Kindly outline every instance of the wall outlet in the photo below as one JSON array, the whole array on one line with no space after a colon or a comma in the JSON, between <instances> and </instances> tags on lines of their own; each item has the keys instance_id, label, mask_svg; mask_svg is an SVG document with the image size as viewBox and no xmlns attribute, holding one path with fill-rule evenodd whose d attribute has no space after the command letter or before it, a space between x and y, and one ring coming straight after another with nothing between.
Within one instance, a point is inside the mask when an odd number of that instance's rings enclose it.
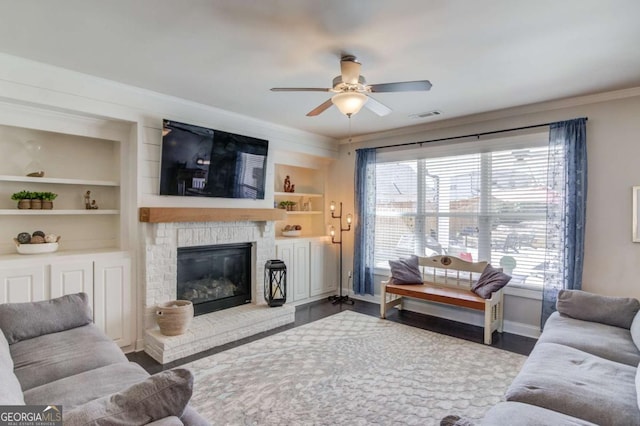
<instances>
[{"instance_id":1,"label":"wall outlet","mask_svg":"<svg viewBox=\"0 0 640 426\"><path fill-rule=\"evenodd\" d=\"M352 278L352 272L350 269L348 272L348 278Z\"/></svg>"}]
</instances>

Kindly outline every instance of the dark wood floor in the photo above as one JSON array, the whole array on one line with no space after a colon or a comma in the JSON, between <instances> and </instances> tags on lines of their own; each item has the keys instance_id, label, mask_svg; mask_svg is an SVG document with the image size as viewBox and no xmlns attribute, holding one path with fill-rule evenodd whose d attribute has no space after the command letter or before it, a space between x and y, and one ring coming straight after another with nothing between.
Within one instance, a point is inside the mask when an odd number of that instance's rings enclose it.
<instances>
[{"instance_id":1,"label":"dark wood floor","mask_svg":"<svg viewBox=\"0 0 640 426\"><path fill-rule=\"evenodd\" d=\"M158 363L143 352L132 353L127 355L130 361L137 362L151 374L164 370L176 367L195 360L218 353L255 340L332 315L344 310L349 310L378 317L380 312L379 305L362 301L356 301L354 305L336 304L323 300L296 307L295 323L259 334L241 340L224 345L163 365ZM413 312L392 310L387 316L388 320L432 331L482 344L483 340L483 328ZM537 340L508 333L497 333L493 335L493 347L528 356Z\"/></svg>"}]
</instances>

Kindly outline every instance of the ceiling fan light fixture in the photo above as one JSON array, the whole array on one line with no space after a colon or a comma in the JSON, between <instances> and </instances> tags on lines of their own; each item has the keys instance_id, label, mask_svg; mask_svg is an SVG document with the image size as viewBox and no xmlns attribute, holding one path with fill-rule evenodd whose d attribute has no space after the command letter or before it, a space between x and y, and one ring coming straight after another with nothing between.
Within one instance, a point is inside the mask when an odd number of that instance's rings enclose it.
<instances>
[{"instance_id":1,"label":"ceiling fan light fixture","mask_svg":"<svg viewBox=\"0 0 640 426\"><path fill-rule=\"evenodd\" d=\"M334 95L331 99L332 103L339 109L342 114L349 116L358 113L365 103L367 102L368 98L366 95L358 92L342 92Z\"/></svg>"}]
</instances>

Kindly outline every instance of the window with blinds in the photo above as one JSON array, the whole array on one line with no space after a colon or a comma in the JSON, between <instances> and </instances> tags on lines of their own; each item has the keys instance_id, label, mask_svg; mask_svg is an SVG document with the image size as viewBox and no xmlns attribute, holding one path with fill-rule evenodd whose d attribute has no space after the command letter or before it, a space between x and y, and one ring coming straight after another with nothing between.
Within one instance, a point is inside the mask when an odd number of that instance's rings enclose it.
<instances>
[{"instance_id":1,"label":"window with blinds","mask_svg":"<svg viewBox=\"0 0 640 426\"><path fill-rule=\"evenodd\" d=\"M548 189L547 180L548 158L547 133L510 140L475 142L471 144L425 148L379 155L376 167L376 194L375 263L377 268L388 268L388 260L415 254L423 256L447 254L473 261L484 260L501 267L513 277L510 285L541 288L544 276L545 263L556 256L549 256L549 247L559 247L559 236L548 236L548 229L560 229L561 224L547 224L547 209L561 209L561 195Z\"/></svg>"}]
</instances>

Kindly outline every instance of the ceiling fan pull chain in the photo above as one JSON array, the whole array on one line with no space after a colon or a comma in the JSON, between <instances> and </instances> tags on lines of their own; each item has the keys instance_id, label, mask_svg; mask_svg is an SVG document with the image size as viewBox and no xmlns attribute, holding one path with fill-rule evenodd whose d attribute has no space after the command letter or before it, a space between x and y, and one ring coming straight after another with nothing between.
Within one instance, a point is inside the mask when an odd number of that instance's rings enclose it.
<instances>
[{"instance_id":1,"label":"ceiling fan pull chain","mask_svg":"<svg viewBox=\"0 0 640 426\"><path fill-rule=\"evenodd\" d=\"M351 114L347 114L348 118L348 124L349 122L348 129L348 153L349 157L351 155L352 131L352 126L351 122L352 114L350 113Z\"/></svg>"}]
</instances>

